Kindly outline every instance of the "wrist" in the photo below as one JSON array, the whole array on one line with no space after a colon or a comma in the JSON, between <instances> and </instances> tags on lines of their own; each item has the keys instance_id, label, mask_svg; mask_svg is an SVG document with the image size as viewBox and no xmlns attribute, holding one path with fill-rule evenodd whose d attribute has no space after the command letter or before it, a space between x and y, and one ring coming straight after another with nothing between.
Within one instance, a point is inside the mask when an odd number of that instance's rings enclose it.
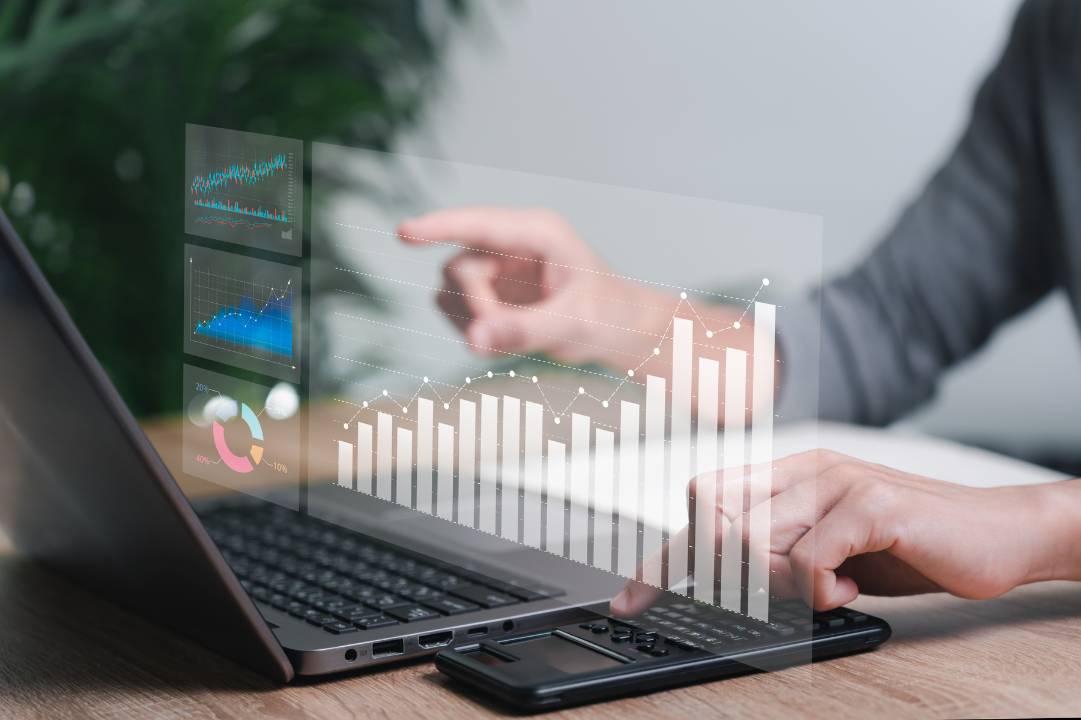
<instances>
[{"instance_id":1,"label":"wrist","mask_svg":"<svg viewBox=\"0 0 1081 720\"><path fill-rule=\"evenodd\" d=\"M1033 491L1036 512L1024 532L1032 532L1035 539L1033 557L1026 583L1048 580L1081 580L1081 478L1044 484L1023 489Z\"/></svg>"}]
</instances>

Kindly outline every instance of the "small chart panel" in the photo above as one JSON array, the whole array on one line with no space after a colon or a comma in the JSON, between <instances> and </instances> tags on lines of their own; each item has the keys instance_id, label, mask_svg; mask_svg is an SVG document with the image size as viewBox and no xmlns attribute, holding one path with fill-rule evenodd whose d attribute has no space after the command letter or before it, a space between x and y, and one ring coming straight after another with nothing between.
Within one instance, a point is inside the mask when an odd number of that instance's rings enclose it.
<instances>
[{"instance_id":1,"label":"small chart panel","mask_svg":"<svg viewBox=\"0 0 1081 720\"><path fill-rule=\"evenodd\" d=\"M190 365L184 365L183 398L185 405L183 432L183 468L185 473L246 493L268 498L292 507L296 504L299 473L299 398L296 386L283 382L270 386L249 382Z\"/></svg>"},{"instance_id":2,"label":"small chart panel","mask_svg":"<svg viewBox=\"0 0 1081 720\"><path fill-rule=\"evenodd\" d=\"M186 128L185 177L185 233L296 256L302 256L302 232L303 198L301 175L303 164L303 143L299 140L189 124Z\"/></svg>"},{"instance_id":3,"label":"small chart panel","mask_svg":"<svg viewBox=\"0 0 1081 720\"><path fill-rule=\"evenodd\" d=\"M301 272L300 268L188 244L186 248L185 273L185 352L198 356L293 382L300 381L299 361L301 342Z\"/></svg>"}]
</instances>

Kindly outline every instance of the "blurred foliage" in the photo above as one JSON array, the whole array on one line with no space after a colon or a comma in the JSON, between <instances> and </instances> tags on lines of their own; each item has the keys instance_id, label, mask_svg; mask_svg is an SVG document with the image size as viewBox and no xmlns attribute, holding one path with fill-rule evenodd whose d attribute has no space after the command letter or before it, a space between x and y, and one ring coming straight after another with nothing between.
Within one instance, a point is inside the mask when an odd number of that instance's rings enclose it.
<instances>
[{"instance_id":1,"label":"blurred foliage","mask_svg":"<svg viewBox=\"0 0 1081 720\"><path fill-rule=\"evenodd\" d=\"M178 409L182 358L183 282L184 123L190 122L385 150L398 130L414 121L434 79L442 38L464 15L465 0L194 0L190 1L0 0L0 204L16 225L128 403L138 415Z\"/></svg>"}]
</instances>

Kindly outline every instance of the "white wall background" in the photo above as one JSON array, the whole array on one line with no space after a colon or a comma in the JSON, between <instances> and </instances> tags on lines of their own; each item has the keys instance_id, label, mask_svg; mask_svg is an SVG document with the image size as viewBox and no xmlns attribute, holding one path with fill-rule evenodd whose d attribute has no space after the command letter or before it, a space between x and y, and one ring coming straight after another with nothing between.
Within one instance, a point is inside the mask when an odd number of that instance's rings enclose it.
<instances>
[{"instance_id":1,"label":"white wall background","mask_svg":"<svg viewBox=\"0 0 1081 720\"><path fill-rule=\"evenodd\" d=\"M912 0L892 3L839 0L810 3L803 0L676 2L649 0L492 0L480 3L473 27L454 38L444 81L420 130L400 141L400 150L452 160L814 213L825 218L825 273L837 273L859 260L942 159L963 127L974 88L1000 51L1018 0ZM999 332L989 347L945 378L938 399L911 420L929 432L999 443L1019 449L1080 444L1081 429L1076 408L1081 398L1081 344L1065 301L1057 296Z\"/></svg>"}]
</instances>

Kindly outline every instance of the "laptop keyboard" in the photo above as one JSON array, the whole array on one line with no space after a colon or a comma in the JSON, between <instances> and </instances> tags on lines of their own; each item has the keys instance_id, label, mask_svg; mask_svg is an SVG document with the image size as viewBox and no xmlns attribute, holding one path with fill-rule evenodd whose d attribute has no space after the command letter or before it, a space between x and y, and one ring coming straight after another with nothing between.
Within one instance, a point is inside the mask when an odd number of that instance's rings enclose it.
<instances>
[{"instance_id":1,"label":"laptop keyboard","mask_svg":"<svg viewBox=\"0 0 1081 720\"><path fill-rule=\"evenodd\" d=\"M332 634L343 634L518 604L563 595L562 591L520 578L498 579L445 563L305 515L271 506L222 507L200 515L204 525L248 593L256 600L319 627Z\"/></svg>"}]
</instances>

